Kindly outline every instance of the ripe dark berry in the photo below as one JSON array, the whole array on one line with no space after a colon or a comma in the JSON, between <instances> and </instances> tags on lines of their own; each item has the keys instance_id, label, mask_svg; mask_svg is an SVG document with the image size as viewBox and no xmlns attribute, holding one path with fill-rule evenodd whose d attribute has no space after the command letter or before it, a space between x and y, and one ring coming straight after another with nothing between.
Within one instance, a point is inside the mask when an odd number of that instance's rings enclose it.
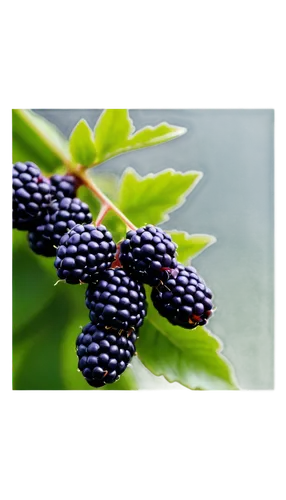
<instances>
[{"instance_id":1,"label":"ripe dark berry","mask_svg":"<svg viewBox=\"0 0 286 500\"><path fill-rule=\"evenodd\" d=\"M56 175L50 177L50 184L51 182L53 197L59 200L65 197L72 198L76 197L76 192L78 185L78 180L74 176L70 175L66 175L64 176L56 174Z\"/></svg>"},{"instance_id":2,"label":"ripe dark berry","mask_svg":"<svg viewBox=\"0 0 286 500\"><path fill-rule=\"evenodd\" d=\"M185 267L180 264L177 267L178 273L176 277L170 277L164 284L160 284L152 289L151 298L155 307L161 315L167 318L171 323L188 329L192 329L199 325L204 325L212 314L213 305L212 302L212 293L206 286L193 267Z\"/></svg>"},{"instance_id":3,"label":"ripe dark berry","mask_svg":"<svg viewBox=\"0 0 286 500\"><path fill-rule=\"evenodd\" d=\"M146 312L145 292L143 286L134 280L121 268L115 268L102 272L97 283L89 285L86 292L86 305L90 310L89 316L91 321L96 324L101 324L107 327L125 331L132 329L137 329L142 325Z\"/></svg>"},{"instance_id":4,"label":"ripe dark berry","mask_svg":"<svg viewBox=\"0 0 286 500\"><path fill-rule=\"evenodd\" d=\"M35 230L29 233L29 243L30 247L35 253L49 257L49 256L56 256L56 248L59 245L61 237L69 230L74 228L76 224L89 224L93 220L88 205L77 198L62 198L61 200L52 202L47 208L45 214L35 229Z\"/></svg>"},{"instance_id":5,"label":"ripe dark berry","mask_svg":"<svg viewBox=\"0 0 286 500\"><path fill-rule=\"evenodd\" d=\"M118 331L108 331L90 323L83 327L82 333L78 337L76 341L76 347L78 358L78 367L89 384L90 385L97 388L114 382L118 380L120 376L125 370L135 352L135 342L137 337L135 332L125 335L120 335Z\"/></svg>"},{"instance_id":6,"label":"ripe dark berry","mask_svg":"<svg viewBox=\"0 0 286 500\"><path fill-rule=\"evenodd\" d=\"M165 281L168 276L168 270L176 268L177 264L175 257L177 245L173 243L171 237L160 228L154 226L149 224L134 231L133 230L128 232L125 240L121 243L120 248L119 259L124 269L132 276L140 282L148 284L152 286L156 285L161 281Z\"/></svg>"},{"instance_id":7,"label":"ripe dark berry","mask_svg":"<svg viewBox=\"0 0 286 500\"><path fill-rule=\"evenodd\" d=\"M12 182L13 194L13 228L21 230L32 230L41 216L43 211L50 203L52 199L51 186L48 180L43 178L39 169L34 163L30 162L23 163L18 162L13 165L13 178Z\"/></svg>"},{"instance_id":8,"label":"ripe dark berry","mask_svg":"<svg viewBox=\"0 0 286 500\"><path fill-rule=\"evenodd\" d=\"M97 279L98 273L108 269L111 265L114 259L116 251L116 245L112 238L111 234L104 225L96 227L92 224L88 224L84 225L78 224L70 231L62 236L59 246L56 252L55 266L57 270L57 274L60 279L65 279L67 283L73 284L77 284L81 282L88 283Z\"/></svg>"}]
</instances>

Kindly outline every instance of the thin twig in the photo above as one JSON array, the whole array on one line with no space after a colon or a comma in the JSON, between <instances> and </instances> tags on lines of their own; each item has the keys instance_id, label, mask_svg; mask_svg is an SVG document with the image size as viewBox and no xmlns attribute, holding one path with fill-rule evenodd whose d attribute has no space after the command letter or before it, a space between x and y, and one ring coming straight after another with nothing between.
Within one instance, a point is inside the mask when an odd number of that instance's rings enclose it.
<instances>
[{"instance_id":1,"label":"thin twig","mask_svg":"<svg viewBox=\"0 0 286 500\"><path fill-rule=\"evenodd\" d=\"M111 209L111 207L107 204L102 204L100 211L96 220L95 225L98 226L100 225L104 218Z\"/></svg>"},{"instance_id":2,"label":"thin twig","mask_svg":"<svg viewBox=\"0 0 286 500\"><path fill-rule=\"evenodd\" d=\"M114 203L97 187L87 175L85 171L82 167L77 168L79 169L74 170L74 174L81 180L83 185L84 185L99 199L102 204L103 208L108 211L111 210L132 230L136 230L136 226L130 221L120 209L118 209Z\"/></svg>"}]
</instances>

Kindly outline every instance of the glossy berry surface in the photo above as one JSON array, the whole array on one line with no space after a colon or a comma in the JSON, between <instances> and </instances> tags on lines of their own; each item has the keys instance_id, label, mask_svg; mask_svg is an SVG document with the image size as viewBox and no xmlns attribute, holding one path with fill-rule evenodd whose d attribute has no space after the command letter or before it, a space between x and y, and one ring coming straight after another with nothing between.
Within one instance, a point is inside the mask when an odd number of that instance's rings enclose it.
<instances>
[{"instance_id":1,"label":"glossy berry surface","mask_svg":"<svg viewBox=\"0 0 286 500\"><path fill-rule=\"evenodd\" d=\"M135 352L135 342L137 337L135 332L129 334L128 336L123 334L121 335L116 331L110 331L90 323L83 327L82 333L77 337L76 344L76 348L78 359L78 368L82 373L89 385L98 388L106 384L110 384L118 380L120 376L125 370Z\"/></svg>"},{"instance_id":2,"label":"glossy berry surface","mask_svg":"<svg viewBox=\"0 0 286 500\"><path fill-rule=\"evenodd\" d=\"M132 276L139 281L151 285L156 285L161 281L165 281L168 276L168 269L173 269L178 265L175 257L177 245L172 242L171 236L166 233L160 228L149 224L135 231L133 230L128 232L125 239L120 246L119 259L124 269Z\"/></svg>"},{"instance_id":3,"label":"glossy berry surface","mask_svg":"<svg viewBox=\"0 0 286 500\"><path fill-rule=\"evenodd\" d=\"M133 329L137 330L142 325L146 312L145 292L143 286L137 282L131 277L121 268L115 268L103 272L96 284L90 284L87 289L86 294L86 305L90 310L89 316L91 321L96 324L101 324L111 328L126 331Z\"/></svg>"},{"instance_id":4,"label":"glossy berry surface","mask_svg":"<svg viewBox=\"0 0 286 500\"><path fill-rule=\"evenodd\" d=\"M67 233L67 231L74 228L76 224L89 224L93 220L88 205L77 198L62 198L61 200L52 202L47 209L45 214L39 223L33 231L29 233L29 244L31 249L36 253L47 257L56 255L56 248L59 244L62 236Z\"/></svg>"},{"instance_id":5,"label":"glossy berry surface","mask_svg":"<svg viewBox=\"0 0 286 500\"><path fill-rule=\"evenodd\" d=\"M36 224L46 207L51 203L52 199L51 186L48 180L43 178L39 169L33 162L26 162L24 163L18 162L13 165L12 174L13 226L13 228L20 230L31 230Z\"/></svg>"},{"instance_id":6,"label":"glossy berry surface","mask_svg":"<svg viewBox=\"0 0 286 500\"><path fill-rule=\"evenodd\" d=\"M116 245L112 238L111 234L103 224L97 227L92 224L88 224L84 225L78 224L70 231L62 236L59 246L56 252L55 266L57 270L57 274L60 279L65 279L67 283L73 284L77 284L81 282L88 283L97 279L98 273L102 272L110 267L114 259L116 251Z\"/></svg>"},{"instance_id":7,"label":"glossy berry surface","mask_svg":"<svg viewBox=\"0 0 286 500\"><path fill-rule=\"evenodd\" d=\"M56 175L51 176L49 180L51 184L52 193L55 199L59 200L65 197L72 198L76 197L76 191L78 186L78 182L74 176L70 175L60 175L56 174Z\"/></svg>"},{"instance_id":8,"label":"glossy berry surface","mask_svg":"<svg viewBox=\"0 0 286 500\"><path fill-rule=\"evenodd\" d=\"M155 307L162 316L168 319L171 323L188 329L192 329L199 325L205 325L212 312L213 307L212 300L212 293L199 276L194 267L185 267L180 264L177 266L178 273L176 277L170 277L166 282L152 289L151 298Z\"/></svg>"}]
</instances>

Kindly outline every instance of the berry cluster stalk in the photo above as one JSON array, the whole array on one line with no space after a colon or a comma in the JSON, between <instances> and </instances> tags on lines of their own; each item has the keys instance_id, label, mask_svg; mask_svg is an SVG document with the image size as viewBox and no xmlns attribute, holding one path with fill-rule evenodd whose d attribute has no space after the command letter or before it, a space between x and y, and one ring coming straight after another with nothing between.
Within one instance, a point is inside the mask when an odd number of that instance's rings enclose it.
<instances>
[{"instance_id":1,"label":"berry cluster stalk","mask_svg":"<svg viewBox=\"0 0 286 500\"><path fill-rule=\"evenodd\" d=\"M80 166L75 170L73 172L80 180L83 185L84 185L98 198L102 205L99 215L96 222L96 225L99 225L107 213L111 210L132 230L136 230L136 226L130 221L120 209L118 209L114 203L97 187L87 175L84 167Z\"/></svg>"}]
</instances>

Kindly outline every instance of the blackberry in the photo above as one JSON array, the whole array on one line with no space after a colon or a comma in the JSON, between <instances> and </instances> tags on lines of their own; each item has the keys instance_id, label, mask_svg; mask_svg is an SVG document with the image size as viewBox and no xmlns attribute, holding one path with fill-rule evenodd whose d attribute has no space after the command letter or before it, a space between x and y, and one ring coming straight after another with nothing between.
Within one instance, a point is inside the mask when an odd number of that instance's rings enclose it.
<instances>
[{"instance_id":1,"label":"blackberry","mask_svg":"<svg viewBox=\"0 0 286 500\"><path fill-rule=\"evenodd\" d=\"M136 330L142 325L146 312L145 292L143 286L128 276L124 270L119 267L114 269L110 269L101 273L97 283L89 285L86 291L86 305L90 310L89 316L92 323L101 325L118 330L128 331L132 329Z\"/></svg>"},{"instance_id":2,"label":"blackberry","mask_svg":"<svg viewBox=\"0 0 286 500\"><path fill-rule=\"evenodd\" d=\"M97 388L114 382L118 380L120 375L124 372L135 352L135 342L137 337L135 332L128 335L120 335L118 331L112 332L106 331L102 328L90 323L83 327L82 333L78 337L76 341L76 347L78 358L78 367L89 384L90 385Z\"/></svg>"},{"instance_id":3,"label":"blackberry","mask_svg":"<svg viewBox=\"0 0 286 500\"><path fill-rule=\"evenodd\" d=\"M175 257L177 245L173 243L171 237L160 228L149 224L134 231L132 230L127 233L125 240L121 243L119 257L121 264L126 271L137 280L152 286L156 285L165 280L168 276L167 270L176 268L177 264Z\"/></svg>"},{"instance_id":4,"label":"blackberry","mask_svg":"<svg viewBox=\"0 0 286 500\"><path fill-rule=\"evenodd\" d=\"M44 209L50 204L52 197L51 190L51 186L48 180L42 177L40 170L34 163L30 162L20 163L22 162L18 162L13 165L12 177L13 176L12 184L13 192L13 228L20 230L32 230L41 216Z\"/></svg>"},{"instance_id":5,"label":"blackberry","mask_svg":"<svg viewBox=\"0 0 286 500\"><path fill-rule=\"evenodd\" d=\"M79 185L78 179L71 175L67 175L63 176L57 174L49 178L51 184L53 196L58 200L59 200L65 197L72 198L76 197L76 191Z\"/></svg>"},{"instance_id":6,"label":"blackberry","mask_svg":"<svg viewBox=\"0 0 286 500\"><path fill-rule=\"evenodd\" d=\"M102 272L110 267L114 259L116 251L116 245L112 238L111 234L103 224L97 227L92 224L83 225L79 224L70 231L62 236L59 247L56 252L55 266L57 270L57 274L60 279L65 279L67 283L73 284L77 284L81 282L88 283L95 280L99 272Z\"/></svg>"},{"instance_id":7,"label":"blackberry","mask_svg":"<svg viewBox=\"0 0 286 500\"><path fill-rule=\"evenodd\" d=\"M55 200L47 207L46 212L42 219L39 222L34 231L29 232L29 244L31 249L36 253L47 257L56 255L56 248L59 244L61 238L69 229L73 229L76 224L88 224L93 220L88 205L77 198L62 198L60 201Z\"/></svg>"},{"instance_id":8,"label":"blackberry","mask_svg":"<svg viewBox=\"0 0 286 500\"><path fill-rule=\"evenodd\" d=\"M166 318L174 325L178 325L184 328L192 329L199 325L203 325L207 323L208 318L212 315L213 304L212 303L212 294L209 288L206 287L203 281L198 275L194 267L185 267L180 264L177 267L178 273L176 277L171 276L166 282L152 289L151 298L155 307L162 316Z\"/></svg>"}]
</instances>

